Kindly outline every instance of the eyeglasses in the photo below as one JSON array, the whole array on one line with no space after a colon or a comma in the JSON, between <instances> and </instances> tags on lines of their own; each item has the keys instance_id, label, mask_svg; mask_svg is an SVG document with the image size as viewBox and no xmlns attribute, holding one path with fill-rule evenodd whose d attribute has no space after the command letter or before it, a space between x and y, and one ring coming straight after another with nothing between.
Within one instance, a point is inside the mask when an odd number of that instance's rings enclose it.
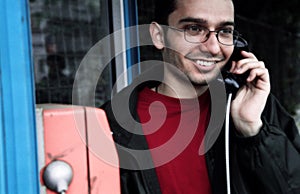
<instances>
[{"instance_id":1,"label":"eyeglasses","mask_svg":"<svg viewBox=\"0 0 300 194\"><path fill-rule=\"evenodd\" d=\"M170 26L167 26L168 28L182 32L184 32L184 37L187 42L194 43L203 43L207 41L209 39L210 33L215 33L215 34L217 38L218 42L224 45L229 46L235 45L237 40L238 40L241 35L238 31L230 29L221 29L213 31L211 31L208 29L204 27L198 25L192 24L193 25L188 25L181 29Z\"/></svg>"}]
</instances>

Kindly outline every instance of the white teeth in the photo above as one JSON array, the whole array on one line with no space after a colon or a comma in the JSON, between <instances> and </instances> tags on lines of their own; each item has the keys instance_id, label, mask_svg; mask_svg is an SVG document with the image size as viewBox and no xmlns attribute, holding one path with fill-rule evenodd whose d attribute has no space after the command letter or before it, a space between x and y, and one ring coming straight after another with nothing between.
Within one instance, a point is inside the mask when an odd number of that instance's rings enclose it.
<instances>
[{"instance_id":1,"label":"white teeth","mask_svg":"<svg viewBox=\"0 0 300 194\"><path fill-rule=\"evenodd\" d=\"M205 66L207 67L212 65L216 63L215 62L211 62L199 60L196 61L196 62L198 65Z\"/></svg>"}]
</instances>

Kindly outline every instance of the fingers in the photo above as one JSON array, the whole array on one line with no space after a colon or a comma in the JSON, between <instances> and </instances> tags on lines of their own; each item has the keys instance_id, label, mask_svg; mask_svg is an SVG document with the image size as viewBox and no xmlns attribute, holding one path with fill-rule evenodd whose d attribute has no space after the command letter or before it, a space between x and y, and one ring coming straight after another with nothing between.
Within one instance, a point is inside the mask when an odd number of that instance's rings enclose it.
<instances>
[{"instance_id":1,"label":"fingers","mask_svg":"<svg viewBox=\"0 0 300 194\"><path fill-rule=\"evenodd\" d=\"M269 74L268 69L264 68L256 68L252 70L251 71L248 78L247 79L248 82L250 82L256 79L256 77L260 77L263 81L268 82L269 82Z\"/></svg>"},{"instance_id":2,"label":"fingers","mask_svg":"<svg viewBox=\"0 0 300 194\"><path fill-rule=\"evenodd\" d=\"M263 61L258 61L254 54L250 53L251 52L242 51L241 53L245 58L240 60L236 62L234 61L230 70L233 73L238 74L242 74L249 70L260 68L265 68L265 65Z\"/></svg>"},{"instance_id":3,"label":"fingers","mask_svg":"<svg viewBox=\"0 0 300 194\"><path fill-rule=\"evenodd\" d=\"M247 77L247 82L255 82L256 87L260 88L264 88L267 89L267 85L269 88L270 82L269 73L263 61L258 61L254 54L249 52L243 51L241 53L245 58L238 61L232 63L232 68L229 70L233 73L238 74L242 74L248 71L250 72L248 78Z\"/></svg>"},{"instance_id":4,"label":"fingers","mask_svg":"<svg viewBox=\"0 0 300 194\"><path fill-rule=\"evenodd\" d=\"M232 69L232 73L238 74L242 74L249 70L250 70L258 68L265 68L265 66L264 62L255 60L247 59L243 59L236 63L236 64L233 70Z\"/></svg>"}]
</instances>

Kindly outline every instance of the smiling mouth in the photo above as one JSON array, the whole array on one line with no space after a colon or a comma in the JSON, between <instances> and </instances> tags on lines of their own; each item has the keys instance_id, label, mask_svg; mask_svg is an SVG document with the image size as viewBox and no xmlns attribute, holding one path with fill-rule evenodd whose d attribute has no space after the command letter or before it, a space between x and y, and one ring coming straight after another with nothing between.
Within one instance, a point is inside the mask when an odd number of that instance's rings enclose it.
<instances>
[{"instance_id":1,"label":"smiling mouth","mask_svg":"<svg viewBox=\"0 0 300 194\"><path fill-rule=\"evenodd\" d=\"M221 62L224 61L224 58L220 56L218 57L212 57L206 58L208 57L192 56L186 56L185 58L191 61L197 65L197 66L202 67L212 67L216 65L216 64Z\"/></svg>"},{"instance_id":2,"label":"smiling mouth","mask_svg":"<svg viewBox=\"0 0 300 194\"><path fill-rule=\"evenodd\" d=\"M192 60L198 65L206 67L209 67L217 63L216 61L210 61L196 60Z\"/></svg>"},{"instance_id":3,"label":"smiling mouth","mask_svg":"<svg viewBox=\"0 0 300 194\"><path fill-rule=\"evenodd\" d=\"M197 65L205 67L209 67L214 65L219 62L221 61L219 60L214 60L216 61L212 60L208 60L194 59L188 59L190 60L197 64Z\"/></svg>"}]
</instances>

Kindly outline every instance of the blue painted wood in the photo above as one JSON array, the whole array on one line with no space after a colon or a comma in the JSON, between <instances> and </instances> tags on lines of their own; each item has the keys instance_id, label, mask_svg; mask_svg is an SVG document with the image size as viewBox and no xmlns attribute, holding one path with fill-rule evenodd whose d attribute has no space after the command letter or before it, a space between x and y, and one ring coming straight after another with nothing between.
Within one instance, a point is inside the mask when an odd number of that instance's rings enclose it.
<instances>
[{"instance_id":1,"label":"blue painted wood","mask_svg":"<svg viewBox=\"0 0 300 194\"><path fill-rule=\"evenodd\" d=\"M5 0L0 0L0 50L1 48L0 57L0 132L0 192L4 194L20 194L24 193L29 194L37 194L39 190L39 180L37 160L37 149L35 125L35 111L33 71L31 48L29 9L28 1L24 0L17 1Z\"/></svg>"}]
</instances>

